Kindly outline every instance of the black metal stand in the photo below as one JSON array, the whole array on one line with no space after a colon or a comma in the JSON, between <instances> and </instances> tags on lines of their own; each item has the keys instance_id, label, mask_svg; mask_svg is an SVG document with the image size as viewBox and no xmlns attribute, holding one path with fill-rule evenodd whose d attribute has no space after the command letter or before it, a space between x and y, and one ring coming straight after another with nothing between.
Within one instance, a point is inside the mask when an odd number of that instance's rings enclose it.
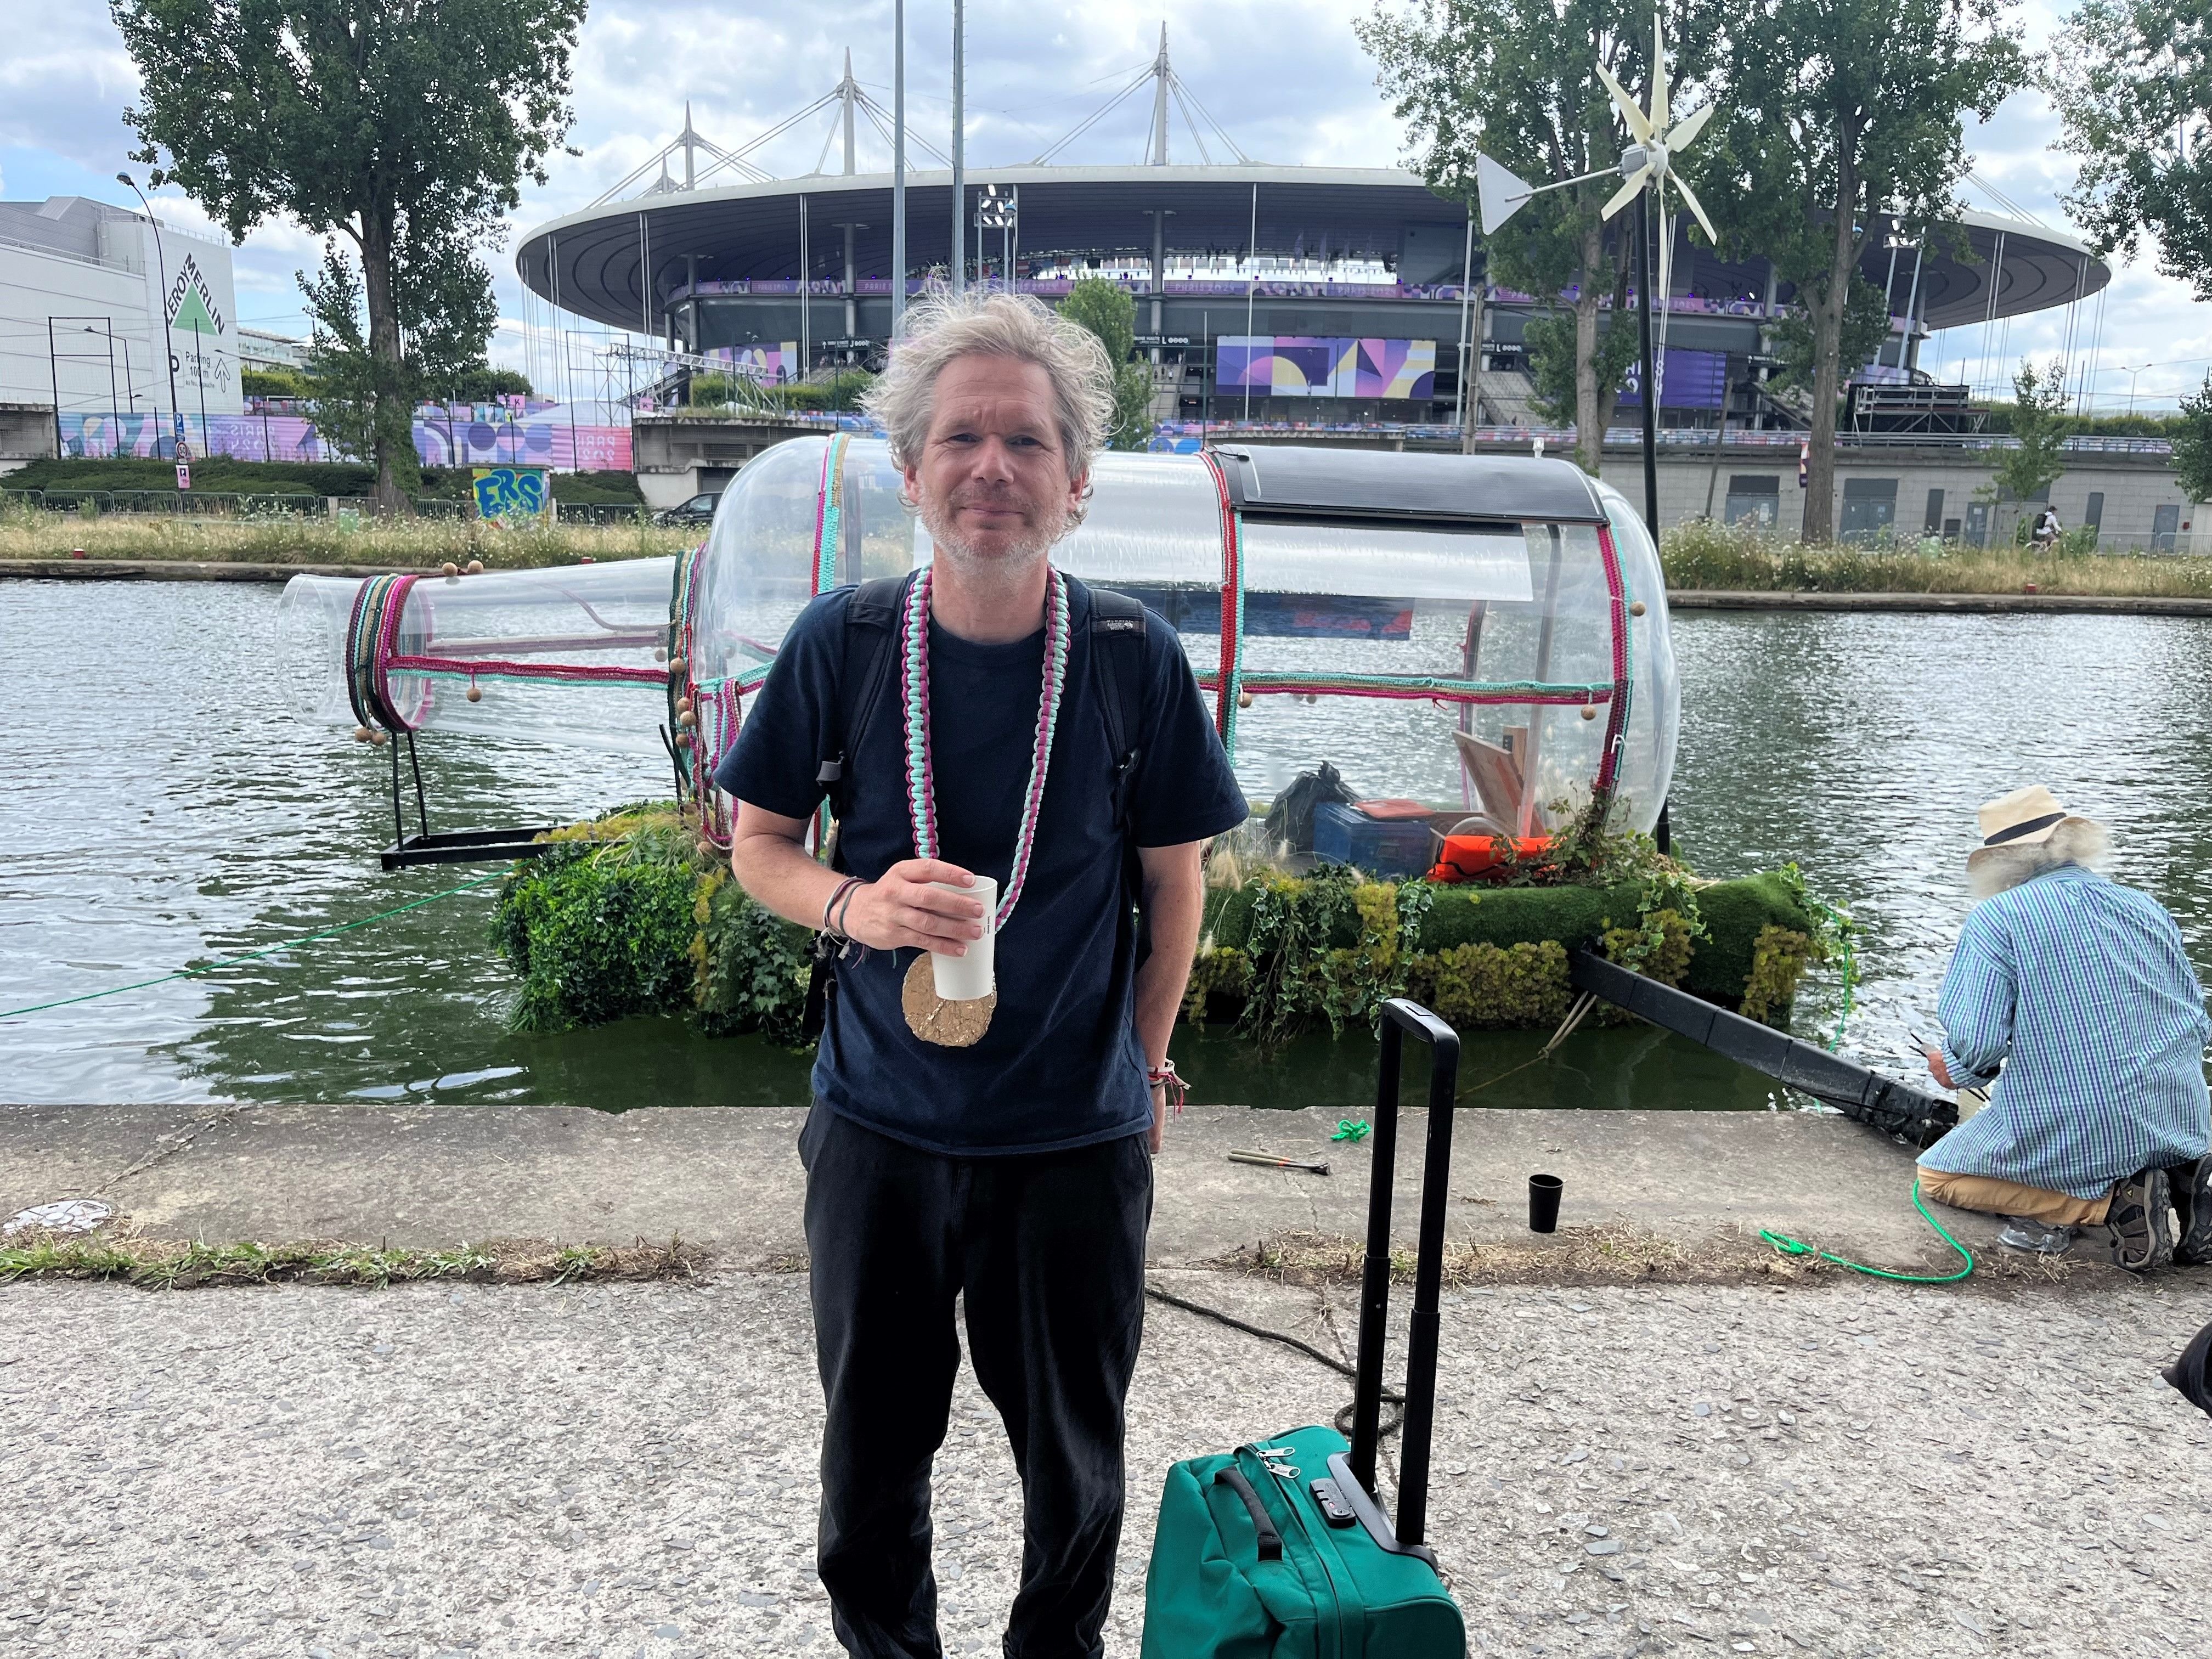
<instances>
[{"instance_id":1,"label":"black metal stand","mask_svg":"<svg viewBox=\"0 0 2212 1659\"><path fill-rule=\"evenodd\" d=\"M1656 452L1658 385L1655 364L1653 337L1651 228L1650 205L1653 191L1646 189L1638 196L1638 284L1641 355L1644 516L1655 544L1660 533Z\"/></svg>"},{"instance_id":2,"label":"black metal stand","mask_svg":"<svg viewBox=\"0 0 2212 1659\"><path fill-rule=\"evenodd\" d=\"M547 843L535 840L556 826L538 825L493 830L431 833L428 828L426 795L412 732L394 733L388 745L392 759L391 787L395 841L380 854L380 866L386 871L422 865L507 860L532 857L545 850ZM417 813L417 831L410 836L405 830L399 757L402 745L406 749Z\"/></svg>"}]
</instances>

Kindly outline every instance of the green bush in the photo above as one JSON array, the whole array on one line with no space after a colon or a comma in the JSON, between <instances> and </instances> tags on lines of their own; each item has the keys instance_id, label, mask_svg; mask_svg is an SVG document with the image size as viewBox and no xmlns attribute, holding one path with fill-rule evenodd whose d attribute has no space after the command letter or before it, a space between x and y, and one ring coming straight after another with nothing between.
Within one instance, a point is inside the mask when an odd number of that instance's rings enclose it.
<instances>
[{"instance_id":1,"label":"green bush","mask_svg":"<svg viewBox=\"0 0 2212 1659\"><path fill-rule=\"evenodd\" d=\"M502 884L495 912L492 934L501 955L522 981L510 1023L518 1031L558 1031L665 1011L688 1000L695 975L691 955L696 878L690 867L664 860L622 856L620 845L562 844L517 868Z\"/></svg>"}]
</instances>

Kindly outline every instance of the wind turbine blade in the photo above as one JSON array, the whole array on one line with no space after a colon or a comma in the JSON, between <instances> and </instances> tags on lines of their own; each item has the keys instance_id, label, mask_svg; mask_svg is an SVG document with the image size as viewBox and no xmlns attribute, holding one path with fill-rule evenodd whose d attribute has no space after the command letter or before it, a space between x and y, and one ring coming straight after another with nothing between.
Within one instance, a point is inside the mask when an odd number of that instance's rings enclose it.
<instances>
[{"instance_id":1,"label":"wind turbine blade","mask_svg":"<svg viewBox=\"0 0 2212 1659\"><path fill-rule=\"evenodd\" d=\"M1481 229L1486 238L1509 220L1534 193L1534 187L1486 155L1477 153L1476 169Z\"/></svg>"},{"instance_id":2,"label":"wind turbine blade","mask_svg":"<svg viewBox=\"0 0 2212 1659\"><path fill-rule=\"evenodd\" d=\"M1655 11L1654 24L1654 51L1652 63L1652 99L1649 118L1653 128L1663 133L1668 125L1668 92L1662 20L1658 13Z\"/></svg>"},{"instance_id":3,"label":"wind turbine blade","mask_svg":"<svg viewBox=\"0 0 2212 1659\"><path fill-rule=\"evenodd\" d=\"M1708 104L1681 120L1672 131L1667 133L1664 139L1670 154L1677 155L1699 135L1715 112L1717 105Z\"/></svg>"},{"instance_id":4,"label":"wind turbine blade","mask_svg":"<svg viewBox=\"0 0 2212 1659\"><path fill-rule=\"evenodd\" d=\"M1601 62L1596 67L1597 72L1634 137L1640 143L1649 142L1653 136L1653 128L1641 110L1622 88Z\"/></svg>"},{"instance_id":5,"label":"wind turbine blade","mask_svg":"<svg viewBox=\"0 0 2212 1659\"><path fill-rule=\"evenodd\" d=\"M1652 169L1648 165L1637 170L1605 205L1601 213L1601 220L1608 220L1635 198L1652 176Z\"/></svg>"},{"instance_id":6,"label":"wind turbine blade","mask_svg":"<svg viewBox=\"0 0 2212 1659\"><path fill-rule=\"evenodd\" d=\"M1672 174L1672 181L1686 205L1689 208L1713 245L1717 247L1719 240L1716 230L1698 198L1686 181L1678 174Z\"/></svg>"}]
</instances>

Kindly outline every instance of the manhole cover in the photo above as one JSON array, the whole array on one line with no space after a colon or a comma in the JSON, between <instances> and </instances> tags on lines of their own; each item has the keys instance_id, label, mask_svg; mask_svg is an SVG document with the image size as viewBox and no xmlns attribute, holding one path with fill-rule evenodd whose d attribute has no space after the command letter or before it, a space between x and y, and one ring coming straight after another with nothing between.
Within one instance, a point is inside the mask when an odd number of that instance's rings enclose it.
<instances>
[{"instance_id":1,"label":"manhole cover","mask_svg":"<svg viewBox=\"0 0 2212 1659\"><path fill-rule=\"evenodd\" d=\"M21 1211L0 1225L0 1237L34 1230L69 1233L91 1231L112 1215L112 1206L96 1200L81 1199L46 1203Z\"/></svg>"}]
</instances>

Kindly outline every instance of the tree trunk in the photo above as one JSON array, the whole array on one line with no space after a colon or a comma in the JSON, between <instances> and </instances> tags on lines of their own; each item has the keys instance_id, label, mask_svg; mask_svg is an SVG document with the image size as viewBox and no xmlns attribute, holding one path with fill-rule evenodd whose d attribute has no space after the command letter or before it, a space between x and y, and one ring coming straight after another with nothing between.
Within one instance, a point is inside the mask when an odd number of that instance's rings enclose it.
<instances>
[{"instance_id":1,"label":"tree trunk","mask_svg":"<svg viewBox=\"0 0 2212 1659\"><path fill-rule=\"evenodd\" d=\"M1841 380L1840 350L1842 325L1847 312L1856 251L1854 224L1857 182L1849 164L1839 168L1830 266L1826 290L1811 307L1814 331L1814 369L1811 424L1801 541L1806 544L1824 545L1833 540L1835 522L1836 413ZM1846 154L1854 136L1845 134Z\"/></svg>"},{"instance_id":2,"label":"tree trunk","mask_svg":"<svg viewBox=\"0 0 2212 1659\"><path fill-rule=\"evenodd\" d=\"M389 216L364 212L362 253L370 353L375 373L374 383L373 458L376 476L371 492L374 509L380 515L405 512L409 503L398 479L392 401L402 395L401 337L393 292L392 228ZM401 425L411 443L411 408Z\"/></svg>"},{"instance_id":3,"label":"tree trunk","mask_svg":"<svg viewBox=\"0 0 2212 1659\"><path fill-rule=\"evenodd\" d=\"M1593 477L1600 472L1607 412L1595 362L1598 344L1599 295L1596 278L1603 252L1601 225L1594 225L1585 231L1581 252L1580 278L1574 309L1576 328L1575 346L1577 461Z\"/></svg>"}]
</instances>

